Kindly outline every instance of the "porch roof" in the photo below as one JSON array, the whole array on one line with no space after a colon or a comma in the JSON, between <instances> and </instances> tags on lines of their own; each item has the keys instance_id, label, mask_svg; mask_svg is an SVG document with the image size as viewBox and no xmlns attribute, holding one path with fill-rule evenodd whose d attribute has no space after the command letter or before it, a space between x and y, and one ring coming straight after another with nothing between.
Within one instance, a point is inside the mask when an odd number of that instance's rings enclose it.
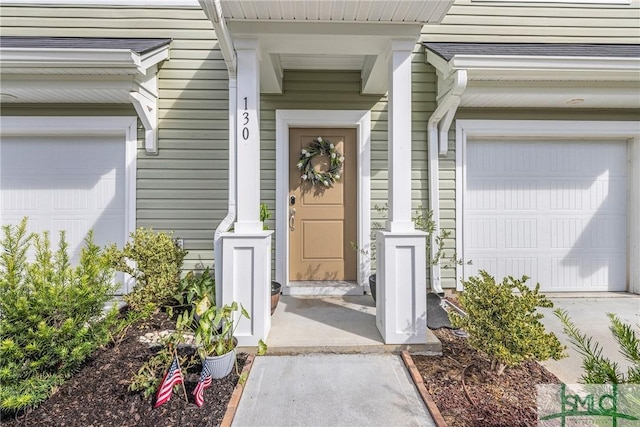
<instances>
[{"instance_id":1,"label":"porch roof","mask_svg":"<svg viewBox=\"0 0 640 427\"><path fill-rule=\"evenodd\" d=\"M453 0L433 0L429 1L417 0L353 0L349 1L339 0L306 1L292 0L220 0L223 15L229 20L289 21L294 22L373 22L380 23L384 22L405 23L437 23L443 18Z\"/></svg>"},{"instance_id":2,"label":"porch roof","mask_svg":"<svg viewBox=\"0 0 640 427\"><path fill-rule=\"evenodd\" d=\"M637 88L640 81L640 45L592 44L534 44L512 43L435 43L425 42L426 61L435 67L439 76L438 89L439 100L446 97L456 85L464 88L459 94L460 107L485 108L640 108L640 99L637 95ZM462 77L464 84L459 83Z\"/></svg>"},{"instance_id":3,"label":"porch roof","mask_svg":"<svg viewBox=\"0 0 640 427\"><path fill-rule=\"evenodd\" d=\"M168 45L172 39L164 38L106 38L84 37L48 37L26 36L0 36L0 45L2 48L57 49L85 49L118 50L128 50L138 55L143 55Z\"/></svg>"},{"instance_id":4,"label":"porch roof","mask_svg":"<svg viewBox=\"0 0 640 427\"><path fill-rule=\"evenodd\" d=\"M157 85L156 78L158 65L169 58L170 39L128 38L22 37L2 36L0 40L0 61L2 65L0 72L0 89L2 104L52 103L103 104L133 104L146 130L145 148L151 153L157 152Z\"/></svg>"},{"instance_id":5,"label":"porch roof","mask_svg":"<svg viewBox=\"0 0 640 427\"><path fill-rule=\"evenodd\" d=\"M244 38L258 39L260 54L260 83L262 93L281 93L284 69L340 69L361 70L363 94L383 94L387 92L388 67L387 59L392 43L405 42L416 45L423 23L439 23L452 5L453 0L414 1L380 0L303 0L197 0L212 22L228 68L232 72L236 71L234 47L237 41Z\"/></svg>"},{"instance_id":6,"label":"porch roof","mask_svg":"<svg viewBox=\"0 0 640 427\"><path fill-rule=\"evenodd\" d=\"M640 45L618 44L554 44L532 43L439 43L428 42L423 45L428 49L447 61L451 60L454 56L467 55L537 56L592 57L622 57L635 58L640 57Z\"/></svg>"}]
</instances>

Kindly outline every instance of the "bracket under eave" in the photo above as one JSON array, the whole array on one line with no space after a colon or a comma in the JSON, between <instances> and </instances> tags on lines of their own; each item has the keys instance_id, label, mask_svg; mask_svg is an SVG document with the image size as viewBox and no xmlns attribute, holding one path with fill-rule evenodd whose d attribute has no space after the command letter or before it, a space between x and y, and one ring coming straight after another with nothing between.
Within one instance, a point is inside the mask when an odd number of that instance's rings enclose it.
<instances>
[{"instance_id":1,"label":"bracket under eave","mask_svg":"<svg viewBox=\"0 0 640 427\"><path fill-rule=\"evenodd\" d=\"M129 94L133 105L145 129L145 149L148 154L158 154L157 133L158 116L157 111L157 98L151 98L142 94L139 92L130 92Z\"/></svg>"}]
</instances>

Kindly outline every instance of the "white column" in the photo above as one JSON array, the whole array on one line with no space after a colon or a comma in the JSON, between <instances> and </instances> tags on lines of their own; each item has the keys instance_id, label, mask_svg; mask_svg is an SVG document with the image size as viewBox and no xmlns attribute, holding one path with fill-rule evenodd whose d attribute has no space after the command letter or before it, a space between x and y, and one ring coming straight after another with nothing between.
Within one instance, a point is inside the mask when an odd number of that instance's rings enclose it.
<instances>
[{"instance_id":1,"label":"white column","mask_svg":"<svg viewBox=\"0 0 640 427\"><path fill-rule=\"evenodd\" d=\"M259 60L258 41L254 38L239 39L234 42L237 60L237 79L235 116L236 144L235 166L236 172L236 200L237 214L233 232L221 233L221 257L216 253L216 267L222 266L221 285L216 288L220 293L216 298L219 303L229 304L235 301L243 305L250 315L251 319L241 318L237 313L238 327L235 333L239 346L255 346L260 339L266 340L270 329L271 239L272 231L264 231L259 216L260 194L260 138L259 113L260 101Z\"/></svg>"},{"instance_id":2,"label":"white column","mask_svg":"<svg viewBox=\"0 0 640 427\"><path fill-rule=\"evenodd\" d=\"M271 325L270 305L271 297L271 236L274 231L261 231L258 233L241 235L236 233L223 233L222 238L222 249L223 253L222 264L222 283L220 300L225 304L229 304L235 301L243 305L252 319L240 318L238 312L235 320L239 322L235 334L239 346L256 346L261 338L266 341Z\"/></svg>"},{"instance_id":3,"label":"white column","mask_svg":"<svg viewBox=\"0 0 640 427\"><path fill-rule=\"evenodd\" d=\"M259 219L260 191L260 132L259 119L260 97L260 81L259 46L257 38L239 38L234 41L237 60L237 105L236 124L237 146L236 166L237 176L237 217L234 231L238 234L249 234L262 231L262 224Z\"/></svg>"},{"instance_id":4,"label":"white column","mask_svg":"<svg viewBox=\"0 0 640 427\"><path fill-rule=\"evenodd\" d=\"M388 70L389 74L388 97L388 117L389 197L388 201L389 217L386 226L387 230L393 232L405 232L414 230L414 225L411 219L411 161L412 139L411 112L411 55L416 41L394 40L390 42L388 56Z\"/></svg>"},{"instance_id":5,"label":"white column","mask_svg":"<svg viewBox=\"0 0 640 427\"><path fill-rule=\"evenodd\" d=\"M390 43L388 55L389 86L388 143L389 171L389 219L386 224L386 231L376 232L377 264L376 324L386 344L426 344L426 233L416 230L411 219L411 150L412 146L411 123L411 54L416 41L395 40Z\"/></svg>"},{"instance_id":6,"label":"white column","mask_svg":"<svg viewBox=\"0 0 640 427\"><path fill-rule=\"evenodd\" d=\"M415 231L408 233L396 233L385 231L377 231L376 236L377 259L378 263L376 277L376 324L386 344L426 344L426 233L419 231Z\"/></svg>"}]
</instances>

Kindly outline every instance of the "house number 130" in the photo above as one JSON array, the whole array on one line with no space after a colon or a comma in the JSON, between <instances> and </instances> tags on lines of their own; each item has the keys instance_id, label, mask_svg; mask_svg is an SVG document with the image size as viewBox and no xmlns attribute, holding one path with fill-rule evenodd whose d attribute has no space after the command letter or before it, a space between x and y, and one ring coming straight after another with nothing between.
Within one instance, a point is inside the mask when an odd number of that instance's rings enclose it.
<instances>
[{"instance_id":1,"label":"house number 130","mask_svg":"<svg viewBox=\"0 0 640 427\"><path fill-rule=\"evenodd\" d=\"M247 126L250 122L248 109L247 104L247 97L244 97L244 110L243 115L244 121L242 125L243 126L242 133L242 137L244 141L248 140L249 136L249 130Z\"/></svg>"}]
</instances>

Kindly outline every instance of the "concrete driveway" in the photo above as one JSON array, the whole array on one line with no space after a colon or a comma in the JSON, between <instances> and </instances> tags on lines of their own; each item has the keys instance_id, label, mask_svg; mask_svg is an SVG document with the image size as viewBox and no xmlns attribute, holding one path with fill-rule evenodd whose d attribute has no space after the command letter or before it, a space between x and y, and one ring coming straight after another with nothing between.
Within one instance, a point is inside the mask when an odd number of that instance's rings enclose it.
<instances>
[{"instance_id":1,"label":"concrete driveway","mask_svg":"<svg viewBox=\"0 0 640 427\"><path fill-rule=\"evenodd\" d=\"M626 372L627 368L630 364L618 351L619 347L615 341L609 329L610 323L607 313L616 313L622 322L631 324L640 335L640 295L635 295L623 293L606 293L597 295L593 294L576 295L558 294L546 294L554 303L554 309L540 309L544 317L542 321L548 331L554 332L563 344L567 346L568 357L557 361L550 360L542 363L547 369L553 373L563 382L567 384L577 384L583 372L582 367L582 358L571 346L567 337L563 332L562 324L552 311L557 308L565 310L569 313L569 317L581 332L590 336L603 347L603 355L613 361L618 363L622 372Z\"/></svg>"}]
</instances>

